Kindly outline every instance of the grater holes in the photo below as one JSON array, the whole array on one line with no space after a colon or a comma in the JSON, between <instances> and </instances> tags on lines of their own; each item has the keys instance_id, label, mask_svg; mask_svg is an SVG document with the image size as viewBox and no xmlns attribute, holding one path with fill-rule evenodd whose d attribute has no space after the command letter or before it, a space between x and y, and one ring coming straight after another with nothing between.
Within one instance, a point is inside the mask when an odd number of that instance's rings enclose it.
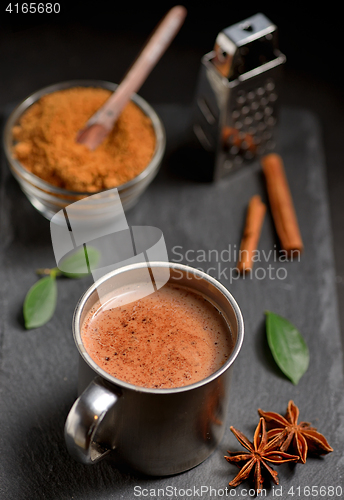
<instances>
[{"instance_id":1,"label":"grater holes","mask_svg":"<svg viewBox=\"0 0 344 500\"><path fill-rule=\"evenodd\" d=\"M274 90L275 88L275 84L273 80L271 79L267 79L264 86L267 91L270 92Z\"/></svg>"},{"instance_id":2,"label":"grater holes","mask_svg":"<svg viewBox=\"0 0 344 500\"><path fill-rule=\"evenodd\" d=\"M248 150L246 151L245 151L244 155L245 159L250 160L252 160L254 157L254 153L253 155L252 151Z\"/></svg>"},{"instance_id":3,"label":"grater holes","mask_svg":"<svg viewBox=\"0 0 344 500\"><path fill-rule=\"evenodd\" d=\"M239 148L237 146L233 145L230 149L229 151L231 153L229 154L236 155L239 153Z\"/></svg>"},{"instance_id":4,"label":"grater holes","mask_svg":"<svg viewBox=\"0 0 344 500\"><path fill-rule=\"evenodd\" d=\"M272 147L273 134L276 121L275 115L275 102L277 99L277 94L274 79L268 78L258 86L253 88L240 89L232 96L233 106L231 113L230 126L234 129L233 135L227 143L227 153L235 158L250 159L259 154L263 154L267 149Z\"/></svg>"},{"instance_id":5,"label":"grater holes","mask_svg":"<svg viewBox=\"0 0 344 500\"><path fill-rule=\"evenodd\" d=\"M272 132L269 128L268 130L266 130L262 133L262 137L263 141L267 141L271 139L272 137Z\"/></svg>"},{"instance_id":6,"label":"grater holes","mask_svg":"<svg viewBox=\"0 0 344 500\"><path fill-rule=\"evenodd\" d=\"M233 168L233 162L229 160L225 160L224 162L224 166L225 170L229 171L230 170Z\"/></svg>"},{"instance_id":7,"label":"grater holes","mask_svg":"<svg viewBox=\"0 0 344 500\"><path fill-rule=\"evenodd\" d=\"M238 96L237 99L237 104L241 105L241 106L245 104L246 100L246 97L242 95L240 96Z\"/></svg>"},{"instance_id":8,"label":"grater holes","mask_svg":"<svg viewBox=\"0 0 344 500\"><path fill-rule=\"evenodd\" d=\"M275 125L276 121L275 117L271 116L267 116L266 118L265 116L265 121L268 126L273 127Z\"/></svg>"},{"instance_id":9,"label":"grater holes","mask_svg":"<svg viewBox=\"0 0 344 500\"><path fill-rule=\"evenodd\" d=\"M235 166L237 166L241 165L243 161L242 157L238 155L238 157L237 155L234 159L234 162L233 162Z\"/></svg>"},{"instance_id":10,"label":"grater holes","mask_svg":"<svg viewBox=\"0 0 344 500\"><path fill-rule=\"evenodd\" d=\"M261 121L263 117L263 113L261 111L257 111L256 113L255 111L254 117L255 121L259 122Z\"/></svg>"},{"instance_id":11,"label":"grater holes","mask_svg":"<svg viewBox=\"0 0 344 500\"><path fill-rule=\"evenodd\" d=\"M260 106L264 108L266 106L267 106L269 101L267 97L262 97L260 100Z\"/></svg>"},{"instance_id":12,"label":"grater holes","mask_svg":"<svg viewBox=\"0 0 344 500\"><path fill-rule=\"evenodd\" d=\"M249 150L249 145L245 139L244 137L241 144L241 147L245 153Z\"/></svg>"},{"instance_id":13,"label":"grater holes","mask_svg":"<svg viewBox=\"0 0 344 500\"><path fill-rule=\"evenodd\" d=\"M236 96L236 102L239 106L243 106L246 102L246 95L245 91L238 91L237 95Z\"/></svg>"}]
</instances>

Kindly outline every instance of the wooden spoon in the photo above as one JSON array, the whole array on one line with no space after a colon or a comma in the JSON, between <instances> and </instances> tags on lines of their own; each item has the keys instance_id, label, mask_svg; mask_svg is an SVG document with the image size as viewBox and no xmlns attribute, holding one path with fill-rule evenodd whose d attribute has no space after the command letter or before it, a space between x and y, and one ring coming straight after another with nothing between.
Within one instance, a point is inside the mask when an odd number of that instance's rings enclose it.
<instances>
[{"instance_id":1,"label":"wooden spoon","mask_svg":"<svg viewBox=\"0 0 344 500\"><path fill-rule=\"evenodd\" d=\"M76 141L86 145L90 150L94 150L104 139L112 129L118 117L123 109L130 99L133 93L137 92L151 71L168 47L178 32L185 19L187 11L183 6L175 6L167 13L154 31L139 55L115 91L101 108L89 119L84 128L79 131L77 135Z\"/></svg>"}]
</instances>

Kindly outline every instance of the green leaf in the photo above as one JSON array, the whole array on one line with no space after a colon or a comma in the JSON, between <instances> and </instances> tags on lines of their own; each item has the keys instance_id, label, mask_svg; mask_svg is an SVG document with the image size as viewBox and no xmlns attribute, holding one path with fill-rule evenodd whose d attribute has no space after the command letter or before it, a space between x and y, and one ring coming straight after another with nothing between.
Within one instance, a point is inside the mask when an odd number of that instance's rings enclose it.
<instances>
[{"instance_id":1,"label":"green leaf","mask_svg":"<svg viewBox=\"0 0 344 500\"><path fill-rule=\"evenodd\" d=\"M26 296L23 307L23 312L26 330L41 326L50 320L55 310L57 298L57 288L56 281L54 276L48 276L39 280L31 287Z\"/></svg>"},{"instance_id":2,"label":"green leaf","mask_svg":"<svg viewBox=\"0 0 344 500\"><path fill-rule=\"evenodd\" d=\"M88 247L83 247L64 258L59 264L59 268L62 274L67 277L72 278L82 278L88 274L88 268L94 268L98 263L100 258L100 254L98 250L90 246L86 246Z\"/></svg>"},{"instance_id":3,"label":"green leaf","mask_svg":"<svg viewBox=\"0 0 344 500\"><path fill-rule=\"evenodd\" d=\"M309 365L309 350L302 336L295 326L286 319L267 310L266 315L266 330L268 343L273 356L277 364L283 373L291 380L293 384L297 385L300 379L307 369Z\"/></svg>"}]
</instances>

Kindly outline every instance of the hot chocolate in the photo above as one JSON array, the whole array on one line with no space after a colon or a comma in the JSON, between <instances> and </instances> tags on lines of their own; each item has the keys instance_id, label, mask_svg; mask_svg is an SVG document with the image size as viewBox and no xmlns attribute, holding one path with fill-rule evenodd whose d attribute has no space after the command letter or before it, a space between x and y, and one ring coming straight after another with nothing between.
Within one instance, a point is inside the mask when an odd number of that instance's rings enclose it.
<instances>
[{"instance_id":1,"label":"hot chocolate","mask_svg":"<svg viewBox=\"0 0 344 500\"><path fill-rule=\"evenodd\" d=\"M207 377L219 369L227 360L233 348L233 342L229 328L222 314L204 297L183 287L169 284L154 293L138 300L122 305L118 293L103 305L96 303L86 316L81 329L81 336L85 349L98 366L116 378L135 385L153 388L169 388L189 385Z\"/></svg>"}]
</instances>

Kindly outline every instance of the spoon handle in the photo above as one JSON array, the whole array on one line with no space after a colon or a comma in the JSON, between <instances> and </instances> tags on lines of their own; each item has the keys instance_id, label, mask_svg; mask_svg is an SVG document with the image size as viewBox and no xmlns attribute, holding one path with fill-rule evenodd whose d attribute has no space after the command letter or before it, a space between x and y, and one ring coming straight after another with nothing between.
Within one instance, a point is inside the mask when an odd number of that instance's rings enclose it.
<instances>
[{"instance_id":1,"label":"spoon handle","mask_svg":"<svg viewBox=\"0 0 344 500\"><path fill-rule=\"evenodd\" d=\"M136 93L168 47L178 32L186 16L186 9L182 6L175 6L168 12L153 32L148 41L131 67L115 91L101 108L90 118L85 127L78 134L77 141L86 144L91 149L95 149L113 127L114 124L121 112L131 97L133 93ZM97 125L93 133L89 132L91 127Z\"/></svg>"}]
</instances>

